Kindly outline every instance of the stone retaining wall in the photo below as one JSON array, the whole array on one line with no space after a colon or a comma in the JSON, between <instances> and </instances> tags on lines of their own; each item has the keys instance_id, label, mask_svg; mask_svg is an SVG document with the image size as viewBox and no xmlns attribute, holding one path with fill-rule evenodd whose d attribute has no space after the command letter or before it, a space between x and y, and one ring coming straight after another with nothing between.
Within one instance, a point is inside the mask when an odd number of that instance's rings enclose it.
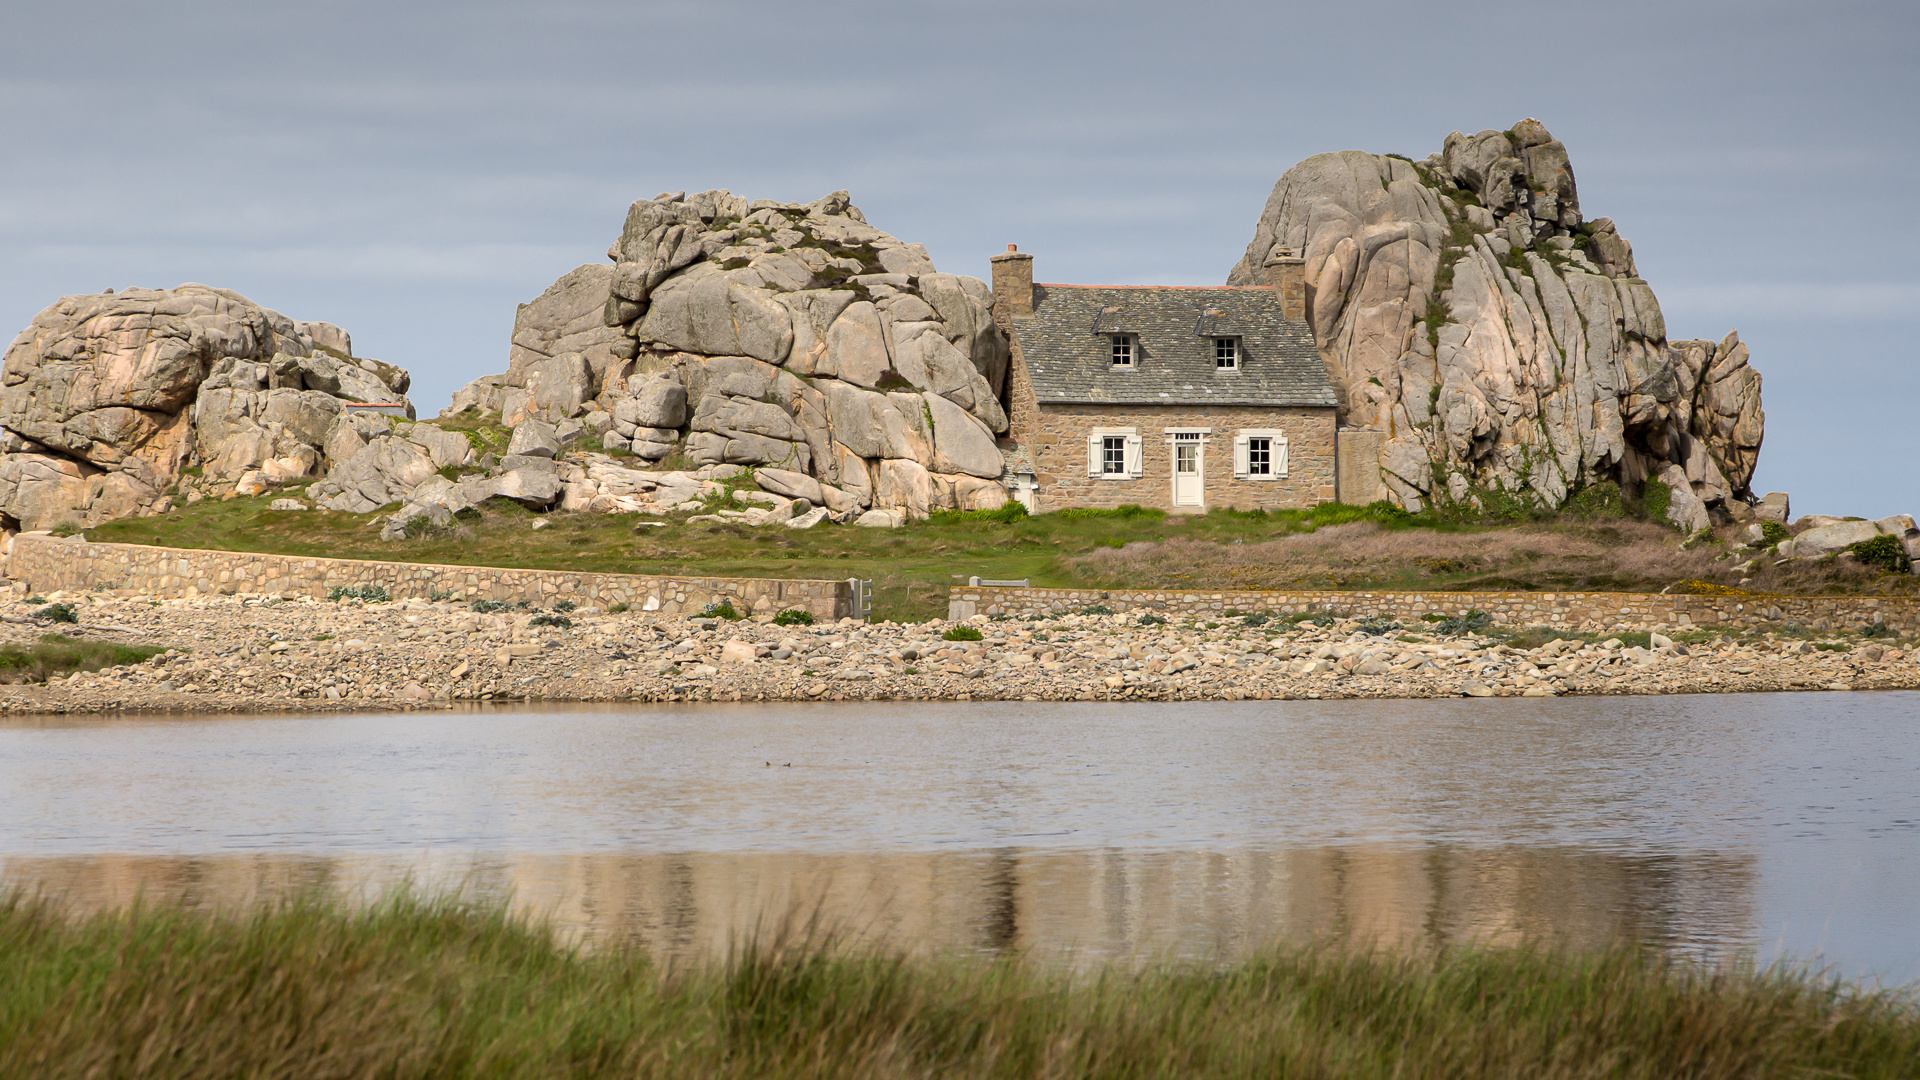
<instances>
[{"instance_id":1,"label":"stone retaining wall","mask_svg":"<svg viewBox=\"0 0 1920 1080\"><path fill-rule=\"evenodd\" d=\"M1503 625L1563 627L1583 631L1640 630L1694 625L1763 630L1798 626L1821 631L1855 630L1879 621L1905 636L1920 632L1920 600L1904 598L1832 597L1729 597L1633 593L1243 591L1084 590L958 586L950 591L949 618L957 621L979 614L1018 616L1076 611L1094 605L1113 610L1220 616L1229 610L1285 615L1316 612L1415 620L1426 614L1455 615L1478 609Z\"/></svg>"},{"instance_id":2,"label":"stone retaining wall","mask_svg":"<svg viewBox=\"0 0 1920 1080\"><path fill-rule=\"evenodd\" d=\"M696 612L723 598L744 612L768 614L787 609L805 610L824 621L853 615L854 591L848 581L674 577L366 561L100 543L28 533L13 537L5 566L8 578L33 592L74 591L164 594L296 594L324 598L332 587L381 585L395 598L438 597L468 601L484 599L547 606L558 600L605 606L622 601L635 610L680 614Z\"/></svg>"}]
</instances>

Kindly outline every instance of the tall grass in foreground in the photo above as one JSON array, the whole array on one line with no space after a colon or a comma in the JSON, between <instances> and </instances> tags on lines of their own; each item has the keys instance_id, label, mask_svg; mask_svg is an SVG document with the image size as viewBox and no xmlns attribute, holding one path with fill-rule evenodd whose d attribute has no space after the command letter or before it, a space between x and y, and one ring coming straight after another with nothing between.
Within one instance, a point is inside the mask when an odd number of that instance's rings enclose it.
<instances>
[{"instance_id":1,"label":"tall grass in foreground","mask_svg":"<svg viewBox=\"0 0 1920 1080\"><path fill-rule=\"evenodd\" d=\"M1624 950L1578 957L1525 950L1462 950L1424 956L1285 949L1226 968L1159 966L1078 975L1030 961L896 958L774 940L715 963L672 971L620 950L579 953L498 908L400 896L360 910L313 899L214 917L159 905L74 920L53 904L17 896L0 901L0 1074L10 1077L1018 1076L1023 1077L1591 1077L1912 1076L1920 1057L1920 1013L1911 999L1787 973L1707 973Z\"/></svg>"}]
</instances>

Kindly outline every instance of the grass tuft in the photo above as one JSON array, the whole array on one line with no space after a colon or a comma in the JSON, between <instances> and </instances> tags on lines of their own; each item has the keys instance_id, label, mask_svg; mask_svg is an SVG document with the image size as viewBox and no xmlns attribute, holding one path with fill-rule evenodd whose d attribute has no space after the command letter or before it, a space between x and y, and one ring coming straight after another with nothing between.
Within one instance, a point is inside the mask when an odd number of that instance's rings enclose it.
<instances>
[{"instance_id":1,"label":"grass tuft","mask_svg":"<svg viewBox=\"0 0 1920 1080\"><path fill-rule=\"evenodd\" d=\"M1324 947L1277 949L1229 966L1154 964L1081 973L1024 959L912 958L847 948L808 924L737 944L726 958L665 969L626 946L584 952L500 908L399 893L360 910L313 898L212 915L160 904L72 919L46 900L0 898L0 1076L83 1076L524 1077L1254 1077L1521 1077L1562 1080L1608 1077L1906 1076L1920 1056L1920 1011L1910 994L1861 988L1795 969L1699 968L1626 947L1585 955L1534 948L1460 948L1428 953L1353 952Z\"/></svg>"},{"instance_id":2,"label":"grass tuft","mask_svg":"<svg viewBox=\"0 0 1920 1080\"><path fill-rule=\"evenodd\" d=\"M92 672L109 667L141 663L165 651L166 646L129 645L98 641L82 641L61 634L43 634L39 642L30 646L11 644L0 645L0 683L39 682L53 676L63 676L80 671Z\"/></svg>"}]
</instances>

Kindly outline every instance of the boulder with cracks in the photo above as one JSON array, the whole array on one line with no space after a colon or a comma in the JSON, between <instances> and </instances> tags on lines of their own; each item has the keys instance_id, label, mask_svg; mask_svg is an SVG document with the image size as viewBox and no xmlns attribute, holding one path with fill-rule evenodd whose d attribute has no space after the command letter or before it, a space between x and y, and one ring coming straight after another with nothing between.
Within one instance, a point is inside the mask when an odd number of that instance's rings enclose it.
<instances>
[{"instance_id":1,"label":"boulder with cracks","mask_svg":"<svg viewBox=\"0 0 1920 1080\"><path fill-rule=\"evenodd\" d=\"M897 509L916 517L935 509L999 505L1005 501L997 436L1006 431L1007 340L993 321L991 292L981 280L936 272L925 250L873 228L842 191L808 204L750 201L725 191L668 194L634 203L604 266L583 265L519 311L506 373L477 380L455 396L450 415L498 416L508 426L577 420L607 448L657 463L676 454L692 465L768 466L834 489L858 509Z\"/></svg>"},{"instance_id":2,"label":"boulder with cracks","mask_svg":"<svg viewBox=\"0 0 1920 1080\"><path fill-rule=\"evenodd\" d=\"M382 362L353 356L348 334L332 324L294 321L230 291L189 283L176 288L66 297L39 313L7 350L0 385L0 524L12 529L86 526L119 517L163 511L178 502L234 492L253 493L322 476L344 461L335 446L357 451L362 442L335 436L360 419L346 415L359 403L410 413L407 372Z\"/></svg>"},{"instance_id":3,"label":"boulder with cracks","mask_svg":"<svg viewBox=\"0 0 1920 1080\"><path fill-rule=\"evenodd\" d=\"M1304 258L1308 317L1339 397L1342 425L1381 432L1378 495L1410 507L1508 498L1550 507L1590 484L1614 480L1632 491L1649 478L1675 480L1706 513L1724 519L1752 513L1750 484L1762 439L1761 380L1736 332L1717 340L1672 341L1651 286L1637 275L1631 247L1608 218L1585 219L1567 149L1536 120L1525 120L1509 130L1449 135L1442 150L1421 161L1354 151L1317 155L1293 167L1276 184L1229 285L1265 284L1269 260L1285 254Z\"/></svg>"}]
</instances>

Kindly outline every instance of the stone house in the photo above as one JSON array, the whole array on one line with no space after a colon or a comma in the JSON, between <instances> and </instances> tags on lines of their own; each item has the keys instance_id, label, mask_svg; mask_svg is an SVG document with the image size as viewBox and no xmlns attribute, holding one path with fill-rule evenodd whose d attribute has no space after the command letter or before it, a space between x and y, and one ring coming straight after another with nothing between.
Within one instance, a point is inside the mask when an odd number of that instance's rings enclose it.
<instances>
[{"instance_id":1,"label":"stone house","mask_svg":"<svg viewBox=\"0 0 1920 1080\"><path fill-rule=\"evenodd\" d=\"M1181 513L1201 513L1216 506L1243 509L1305 508L1337 498L1337 398L1305 317L1304 261L1285 253L1268 262L1269 285L1256 287L1087 286L1033 283L1033 257L1012 247L991 259L995 321L1008 332L1012 353L1008 384L1007 488L1032 511L1134 504Z\"/></svg>"}]
</instances>

